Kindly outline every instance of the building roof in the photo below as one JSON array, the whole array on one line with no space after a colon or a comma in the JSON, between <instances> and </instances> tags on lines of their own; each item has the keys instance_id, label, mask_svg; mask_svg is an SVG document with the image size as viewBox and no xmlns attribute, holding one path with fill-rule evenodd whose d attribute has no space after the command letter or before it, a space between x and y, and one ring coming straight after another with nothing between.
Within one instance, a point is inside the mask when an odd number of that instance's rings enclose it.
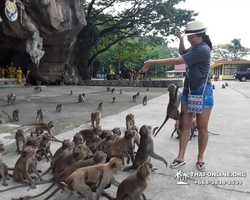
<instances>
[{"instance_id":1,"label":"building roof","mask_svg":"<svg viewBox=\"0 0 250 200\"><path fill-rule=\"evenodd\" d=\"M168 71L166 73L180 72L186 72L186 65L185 64L181 64L179 65L175 65L174 70Z\"/></svg>"},{"instance_id":2,"label":"building roof","mask_svg":"<svg viewBox=\"0 0 250 200\"><path fill-rule=\"evenodd\" d=\"M216 61L212 62L210 67L213 68L222 64L250 64L250 61L245 61L241 60L243 61Z\"/></svg>"}]
</instances>

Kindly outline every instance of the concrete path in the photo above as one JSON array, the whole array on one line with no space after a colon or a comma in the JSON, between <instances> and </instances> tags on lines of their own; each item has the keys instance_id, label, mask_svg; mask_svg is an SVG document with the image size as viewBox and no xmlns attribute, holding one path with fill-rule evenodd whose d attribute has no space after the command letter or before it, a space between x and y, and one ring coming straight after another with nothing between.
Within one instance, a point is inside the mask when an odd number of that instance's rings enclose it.
<instances>
[{"instance_id":1,"label":"concrete path","mask_svg":"<svg viewBox=\"0 0 250 200\"><path fill-rule=\"evenodd\" d=\"M221 84L225 82L214 82L215 86L214 95L215 102L209 125L210 132L221 134L219 135L210 135L207 149L204 158L208 169L205 174L198 173L195 166L197 155L197 137L193 138L188 145L186 155L187 164L177 169L171 169L165 166L162 162L152 159L153 165L159 169L151 174L147 189L145 191L147 198L152 200L181 199L189 199L218 200L222 199L233 200L245 200L250 198L250 191L249 187L250 183L250 169L248 165L250 164L249 144L250 138L249 131L250 119L249 115L250 107L250 82L228 81L229 86L225 89L221 89ZM135 115L136 126L140 127L145 124L155 127L160 126L165 117L166 106L168 101L168 94L164 94L149 101L147 106L137 105L117 114L105 117L101 121L102 128L112 128L115 126L125 129L125 117L129 112ZM173 130L174 121L170 119L155 139L155 152L164 157L170 164L177 155L178 151L178 140L174 136L171 140L170 135ZM27 192L27 188L17 189L10 192L0 193L0 200L4 199L8 200L12 197L17 197L37 194L49 186L49 184L37 186L37 189ZM79 130L90 127L88 125L84 125L63 133L57 136L59 139L70 138ZM3 161L13 167L18 157L17 153L10 153L3 156ZM179 180L174 175L180 170L189 175L189 179L185 180L186 185L181 185L177 184ZM227 173L232 175L241 174L245 177L210 177L217 173ZM125 177L134 172L123 172L115 177L121 182ZM39 169L46 170L50 165L43 160L39 162ZM59 192L53 199L67 199L66 195ZM53 143L52 148L53 153L59 148L59 144ZM116 187L112 186L108 191L115 196ZM83 199L76 194L69 199ZM17 185L12 180L8 182L10 186ZM0 185L0 190L7 188ZM45 177L48 179L52 176L50 174ZM204 177L196 177L204 175ZM42 197L37 199L42 200ZM235 185L236 183L241 185Z\"/></svg>"}]
</instances>

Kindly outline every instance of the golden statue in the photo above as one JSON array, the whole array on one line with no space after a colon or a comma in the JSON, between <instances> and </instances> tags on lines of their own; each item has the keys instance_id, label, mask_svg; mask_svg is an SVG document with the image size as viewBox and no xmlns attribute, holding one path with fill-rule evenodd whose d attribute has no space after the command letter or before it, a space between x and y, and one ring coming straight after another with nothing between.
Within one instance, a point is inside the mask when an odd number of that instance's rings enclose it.
<instances>
[{"instance_id":1,"label":"golden statue","mask_svg":"<svg viewBox=\"0 0 250 200\"><path fill-rule=\"evenodd\" d=\"M114 69L111 64L110 66L109 64L109 74L115 74Z\"/></svg>"},{"instance_id":2,"label":"golden statue","mask_svg":"<svg viewBox=\"0 0 250 200\"><path fill-rule=\"evenodd\" d=\"M20 66L17 71L17 79L19 84L22 85L23 85L22 81L23 75L23 73Z\"/></svg>"},{"instance_id":3,"label":"golden statue","mask_svg":"<svg viewBox=\"0 0 250 200\"><path fill-rule=\"evenodd\" d=\"M14 67L13 62L12 62L9 68L9 78L15 78L16 76L16 75L15 72L16 74Z\"/></svg>"}]
</instances>

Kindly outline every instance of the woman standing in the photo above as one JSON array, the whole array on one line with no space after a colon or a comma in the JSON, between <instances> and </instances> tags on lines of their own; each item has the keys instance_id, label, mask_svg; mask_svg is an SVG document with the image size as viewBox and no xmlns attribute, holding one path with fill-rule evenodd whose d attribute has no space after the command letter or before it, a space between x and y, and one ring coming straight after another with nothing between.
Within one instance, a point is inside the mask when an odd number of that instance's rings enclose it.
<instances>
[{"instance_id":1,"label":"woman standing","mask_svg":"<svg viewBox=\"0 0 250 200\"><path fill-rule=\"evenodd\" d=\"M210 53L212 49L212 44L208 35L205 34L207 29L202 22L198 21L188 22L185 32L182 36L179 30L177 33L177 37L180 39L179 52L181 56L177 58L162 59L156 60L150 60L146 61L144 66L142 70L147 71L151 65L159 64L170 65L187 64L188 73L186 73L186 77L184 83L184 88L182 93L181 104L181 123L182 125L180 134L179 147L179 151L178 156L174 160L170 166L170 168L176 168L186 163L184 157L188 141L189 141L190 131L193 117L193 113L187 113L188 106L188 102L189 86L191 95L202 95L206 81L207 81L203 97L202 113L197 115L197 123L199 135L198 140L198 153L196 165L199 171L206 171L206 167L203 156L207 145L208 139L208 125L211 112L214 102L213 91L209 75L210 63ZM185 49L183 39L183 35L186 35L192 47Z\"/></svg>"}]
</instances>

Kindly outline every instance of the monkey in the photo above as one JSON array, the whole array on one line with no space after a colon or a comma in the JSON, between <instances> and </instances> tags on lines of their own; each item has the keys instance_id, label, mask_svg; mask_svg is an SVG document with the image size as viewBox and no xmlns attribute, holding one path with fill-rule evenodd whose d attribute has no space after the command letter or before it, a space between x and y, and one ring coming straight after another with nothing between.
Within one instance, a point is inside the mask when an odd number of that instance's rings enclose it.
<instances>
[{"instance_id":1,"label":"monkey","mask_svg":"<svg viewBox=\"0 0 250 200\"><path fill-rule=\"evenodd\" d=\"M35 88L34 86L34 92L37 92L42 91L41 87L40 86L36 86Z\"/></svg>"},{"instance_id":2,"label":"monkey","mask_svg":"<svg viewBox=\"0 0 250 200\"><path fill-rule=\"evenodd\" d=\"M30 168L34 171L41 181L43 181L42 177L39 174L37 170L35 165L36 159L35 157L36 149L35 149L31 147L27 147L21 151L21 155L17 161L14 168L13 173L13 179L18 182L25 184L27 180L30 184L30 188L33 189L35 189L36 188L35 183L32 179L29 174L29 168Z\"/></svg>"},{"instance_id":3,"label":"monkey","mask_svg":"<svg viewBox=\"0 0 250 200\"><path fill-rule=\"evenodd\" d=\"M146 90L147 91L149 91L149 85Z\"/></svg>"},{"instance_id":4,"label":"monkey","mask_svg":"<svg viewBox=\"0 0 250 200\"><path fill-rule=\"evenodd\" d=\"M132 126L136 125L135 124L134 115L131 113L127 115L125 119L126 121L126 127L128 131Z\"/></svg>"},{"instance_id":5,"label":"monkey","mask_svg":"<svg viewBox=\"0 0 250 200\"><path fill-rule=\"evenodd\" d=\"M0 178L2 178L2 185L4 186L8 186L8 184L6 180L10 180L10 178L8 174L8 168L6 164L4 162L3 164L2 158L2 154L5 150L4 146L1 142L0 144Z\"/></svg>"},{"instance_id":6,"label":"monkey","mask_svg":"<svg viewBox=\"0 0 250 200\"><path fill-rule=\"evenodd\" d=\"M20 150L19 144L21 141L23 146L26 142L24 135L24 132L20 129L18 129L15 135L16 144L17 148L16 152L17 152L19 155L21 151Z\"/></svg>"},{"instance_id":7,"label":"monkey","mask_svg":"<svg viewBox=\"0 0 250 200\"><path fill-rule=\"evenodd\" d=\"M136 144L139 148L140 140L140 135L138 129L135 125L133 125L130 130L134 130L135 132L134 140L134 144Z\"/></svg>"},{"instance_id":8,"label":"monkey","mask_svg":"<svg viewBox=\"0 0 250 200\"><path fill-rule=\"evenodd\" d=\"M115 92L115 88L113 88L110 90L112 94Z\"/></svg>"},{"instance_id":9,"label":"monkey","mask_svg":"<svg viewBox=\"0 0 250 200\"><path fill-rule=\"evenodd\" d=\"M172 132L171 137L172 138L174 133L177 132L177 138L179 138L180 132L181 131L179 127L179 120L176 120L175 124L174 125L174 131Z\"/></svg>"},{"instance_id":10,"label":"monkey","mask_svg":"<svg viewBox=\"0 0 250 200\"><path fill-rule=\"evenodd\" d=\"M111 89L110 87L107 87L107 90L108 92L112 90Z\"/></svg>"},{"instance_id":11,"label":"monkey","mask_svg":"<svg viewBox=\"0 0 250 200\"><path fill-rule=\"evenodd\" d=\"M59 112L63 111L62 110L62 106L63 108L62 104L58 104L56 107L56 111Z\"/></svg>"},{"instance_id":12,"label":"monkey","mask_svg":"<svg viewBox=\"0 0 250 200\"><path fill-rule=\"evenodd\" d=\"M140 92L139 92L137 93L136 94L136 98L140 98Z\"/></svg>"},{"instance_id":13,"label":"monkey","mask_svg":"<svg viewBox=\"0 0 250 200\"><path fill-rule=\"evenodd\" d=\"M43 123L43 113L41 108L37 110L36 123Z\"/></svg>"},{"instance_id":14,"label":"monkey","mask_svg":"<svg viewBox=\"0 0 250 200\"><path fill-rule=\"evenodd\" d=\"M43 136L37 151L36 156L37 160L39 161L41 160L43 155L46 157L48 163L49 162L50 162L50 158L51 158L52 160L53 155L50 149L51 142L50 141L52 138L50 134L49 133L45 133ZM51 157L49 158L48 155Z\"/></svg>"},{"instance_id":15,"label":"monkey","mask_svg":"<svg viewBox=\"0 0 250 200\"><path fill-rule=\"evenodd\" d=\"M105 188L111 183L116 186L120 184L115 180L114 175L119 173L123 171L124 166L122 163L121 159L117 158L112 158L109 162L104 164L100 164L92 166L80 168L75 171L63 182L61 182L61 185L65 186L71 190L77 191L79 193L85 196L87 200L93 200L93 194L92 189L88 184L87 186L86 181L94 183L98 182L99 179L100 181L100 176L102 176L99 186L96 190L95 200L99 200L102 193ZM44 200L46 200L50 197L48 197ZM88 178L87 177L87 181L86 179L86 174Z\"/></svg>"},{"instance_id":16,"label":"monkey","mask_svg":"<svg viewBox=\"0 0 250 200\"><path fill-rule=\"evenodd\" d=\"M212 84L213 90L215 90L215 86L216 85Z\"/></svg>"},{"instance_id":17,"label":"monkey","mask_svg":"<svg viewBox=\"0 0 250 200\"><path fill-rule=\"evenodd\" d=\"M19 109L15 109L12 113L13 122L14 121L19 121Z\"/></svg>"},{"instance_id":18,"label":"monkey","mask_svg":"<svg viewBox=\"0 0 250 200\"><path fill-rule=\"evenodd\" d=\"M228 83L226 81L225 86L228 86Z\"/></svg>"},{"instance_id":19,"label":"monkey","mask_svg":"<svg viewBox=\"0 0 250 200\"><path fill-rule=\"evenodd\" d=\"M120 88L120 94L124 93L123 92L122 88L121 90Z\"/></svg>"},{"instance_id":20,"label":"monkey","mask_svg":"<svg viewBox=\"0 0 250 200\"><path fill-rule=\"evenodd\" d=\"M140 200L142 195L143 199L144 200L146 200L146 197L144 193L143 192L147 187L147 181L151 173L150 170L149 166L146 164L142 164L137 168L136 173L131 175L126 178L119 184L116 195L116 198L111 197L111 196L105 193L102 195L106 197L110 200Z\"/></svg>"},{"instance_id":21,"label":"monkey","mask_svg":"<svg viewBox=\"0 0 250 200\"><path fill-rule=\"evenodd\" d=\"M107 137L108 135L111 136L112 136L112 140L113 140L121 136L122 132L120 128L116 127L111 130L103 129L102 130L102 131L100 135L100 138L103 139Z\"/></svg>"},{"instance_id":22,"label":"monkey","mask_svg":"<svg viewBox=\"0 0 250 200\"><path fill-rule=\"evenodd\" d=\"M222 84L222 89L225 89L226 88L224 84Z\"/></svg>"},{"instance_id":23,"label":"monkey","mask_svg":"<svg viewBox=\"0 0 250 200\"><path fill-rule=\"evenodd\" d=\"M17 96L15 94L11 93L10 95L7 95L8 104L15 105L16 104Z\"/></svg>"},{"instance_id":24,"label":"monkey","mask_svg":"<svg viewBox=\"0 0 250 200\"><path fill-rule=\"evenodd\" d=\"M86 143L86 145L94 154L96 152L97 146L102 139L97 135L94 135L91 142Z\"/></svg>"},{"instance_id":25,"label":"monkey","mask_svg":"<svg viewBox=\"0 0 250 200\"><path fill-rule=\"evenodd\" d=\"M73 95L73 91L71 89L70 94L71 95Z\"/></svg>"},{"instance_id":26,"label":"monkey","mask_svg":"<svg viewBox=\"0 0 250 200\"><path fill-rule=\"evenodd\" d=\"M38 138L39 134L42 134L44 131L44 129L40 128L37 126L35 129L35 133L37 136ZM47 125L47 126L51 131L54 127L54 125L53 121L50 121ZM40 124L42 124L41 122Z\"/></svg>"},{"instance_id":27,"label":"monkey","mask_svg":"<svg viewBox=\"0 0 250 200\"><path fill-rule=\"evenodd\" d=\"M55 169L57 166L58 161L59 161L65 156L69 153L70 153L74 146L75 145L74 142L70 142L70 140L68 139L64 140L63 139L62 145L55 153L52 158L51 161L50 166L42 175L42 176L49 172L51 169L54 174Z\"/></svg>"},{"instance_id":28,"label":"monkey","mask_svg":"<svg viewBox=\"0 0 250 200\"><path fill-rule=\"evenodd\" d=\"M0 119L2 117L2 113L5 113L8 117L11 123L12 121L12 120L7 112L6 112L2 110L0 110Z\"/></svg>"},{"instance_id":29,"label":"monkey","mask_svg":"<svg viewBox=\"0 0 250 200\"><path fill-rule=\"evenodd\" d=\"M82 93L82 95L85 99L85 93Z\"/></svg>"},{"instance_id":30,"label":"monkey","mask_svg":"<svg viewBox=\"0 0 250 200\"><path fill-rule=\"evenodd\" d=\"M79 94L78 99L78 103L81 103L85 101L85 99L83 95L81 94Z\"/></svg>"},{"instance_id":31,"label":"monkey","mask_svg":"<svg viewBox=\"0 0 250 200\"><path fill-rule=\"evenodd\" d=\"M165 163L165 164L167 168L168 164L166 160L162 157L158 155L154 152L154 134L155 130L159 127L154 128L153 132L152 129L152 128L153 127L144 125L140 128L139 133L141 137L140 140L140 144L138 149L133 163L132 166L129 166L124 169L124 171L126 171L132 169L137 169L141 164L146 163L147 163L152 171L156 170L154 168L153 170L153 165L150 163L151 157L155 159L159 160Z\"/></svg>"},{"instance_id":32,"label":"monkey","mask_svg":"<svg viewBox=\"0 0 250 200\"><path fill-rule=\"evenodd\" d=\"M55 175L66 169L68 167L79 160L83 160L87 158L90 154L88 153L89 149L86 145L80 144L73 147L72 151L65 155L62 159L58 160L58 162L56 166L56 168L54 168L54 170L53 174ZM93 156L93 153L92 154Z\"/></svg>"},{"instance_id":33,"label":"monkey","mask_svg":"<svg viewBox=\"0 0 250 200\"><path fill-rule=\"evenodd\" d=\"M134 147L134 141L135 131L133 130L126 130L125 133L125 135L112 143L105 151L105 152L107 155L109 161L112 157L117 157L122 159L124 163L124 153L128 153L131 158L132 162L134 162L134 155L133 151Z\"/></svg>"},{"instance_id":34,"label":"monkey","mask_svg":"<svg viewBox=\"0 0 250 200\"><path fill-rule=\"evenodd\" d=\"M8 93L7 98L8 105L11 104L11 94L10 96Z\"/></svg>"},{"instance_id":35,"label":"monkey","mask_svg":"<svg viewBox=\"0 0 250 200\"><path fill-rule=\"evenodd\" d=\"M116 99L115 95L113 98L113 103L115 103Z\"/></svg>"},{"instance_id":36,"label":"monkey","mask_svg":"<svg viewBox=\"0 0 250 200\"><path fill-rule=\"evenodd\" d=\"M113 142L113 134L111 133L108 135L97 144L96 151L101 151L105 152L108 148Z\"/></svg>"},{"instance_id":37,"label":"monkey","mask_svg":"<svg viewBox=\"0 0 250 200\"><path fill-rule=\"evenodd\" d=\"M104 103L100 102L98 105L98 106L97 110L101 111L102 109L102 104Z\"/></svg>"},{"instance_id":38,"label":"monkey","mask_svg":"<svg viewBox=\"0 0 250 200\"><path fill-rule=\"evenodd\" d=\"M132 96L133 102L136 102L136 95L134 95Z\"/></svg>"},{"instance_id":39,"label":"monkey","mask_svg":"<svg viewBox=\"0 0 250 200\"><path fill-rule=\"evenodd\" d=\"M82 130L79 132L82 136L86 142L86 143L91 142L94 135L101 135L102 131L101 126L98 126L98 127L91 129L86 129Z\"/></svg>"},{"instance_id":40,"label":"monkey","mask_svg":"<svg viewBox=\"0 0 250 200\"><path fill-rule=\"evenodd\" d=\"M146 94L143 98L143 104L144 106L147 105L147 98Z\"/></svg>"},{"instance_id":41,"label":"monkey","mask_svg":"<svg viewBox=\"0 0 250 200\"><path fill-rule=\"evenodd\" d=\"M101 116L101 112L99 111L94 111L96 112L92 112L91 115L91 120L92 126L93 128L97 128L100 124Z\"/></svg>"},{"instance_id":42,"label":"monkey","mask_svg":"<svg viewBox=\"0 0 250 200\"><path fill-rule=\"evenodd\" d=\"M73 141L75 145L82 144L84 144L86 142L83 138L83 137L80 133L76 133L73 137Z\"/></svg>"},{"instance_id":43,"label":"monkey","mask_svg":"<svg viewBox=\"0 0 250 200\"><path fill-rule=\"evenodd\" d=\"M179 120L180 118L180 114L178 109L180 104L181 96L181 92L178 90L179 86L176 87L173 83L170 83L168 87L169 95L169 103L168 103L166 116L164 121L160 127L157 131L154 136L156 137L156 136L168 120L170 117L170 119Z\"/></svg>"},{"instance_id":44,"label":"monkey","mask_svg":"<svg viewBox=\"0 0 250 200\"><path fill-rule=\"evenodd\" d=\"M57 184L55 183L60 183L61 181L65 181L67 177L68 177L76 170L80 168L85 167L92 166L100 163L103 164L106 162L107 155L104 152L98 151L93 157L86 160L80 160L71 165L64 171L60 172L59 174L54 177L54 183L51 184L46 190L41 193L34 196L29 197L29 198L35 198L39 197L39 196L43 195L51 189ZM27 196L23 198L28 198Z\"/></svg>"}]
</instances>

